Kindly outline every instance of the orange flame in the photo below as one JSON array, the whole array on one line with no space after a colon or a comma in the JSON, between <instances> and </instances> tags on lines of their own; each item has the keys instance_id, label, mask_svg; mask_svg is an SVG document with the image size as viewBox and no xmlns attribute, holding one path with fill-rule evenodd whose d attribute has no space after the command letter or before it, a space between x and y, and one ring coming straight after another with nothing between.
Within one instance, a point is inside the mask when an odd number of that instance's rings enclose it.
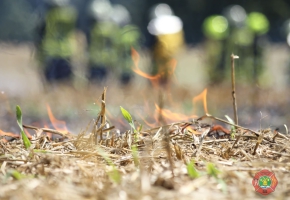
<instances>
[{"instance_id":1,"label":"orange flame","mask_svg":"<svg viewBox=\"0 0 290 200\"><path fill-rule=\"evenodd\" d=\"M196 104L198 101L202 101L203 103L203 105L205 113L208 113L207 104L207 98L206 100L207 92L207 88L203 90L203 92L193 98L192 100L194 108L194 109L196 108Z\"/></svg>"},{"instance_id":2,"label":"orange flame","mask_svg":"<svg viewBox=\"0 0 290 200\"><path fill-rule=\"evenodd\" d=\"M132 68L133 71L137 74L152 81L157 80L160 78L160 75L158 74L154 76L148 74L142 71L139 67L140 56L138 52L132 47L131 50L131 54L134 65Z\"/></svg>"},{"instance_id":3,"label":"orange flame","mask_svg":"<svg viewBox=\"0 0 290 200\"><path fill-rule=\"evenodd\" d=\"M158 82L164 74L166 72L162 71L158 72L159 73L155 75L151 75L142 71L139 67L140 57L139 53L132 47L131 50L131 54L134 65L133 67L132 65L132 70L137 74L151 81L151 82L153 86L157 86L158 84ZM177 62L175 59L171 59L166 65L167 66L171 69L167 69L168 71L168 75L173 75L176 68Z\"/></svg>"},{"instance_id":4,"label":"orange flame","mask_svg":"<svg viewBox=\"0 0 290 200\"><path fill-rule=\"evenodd\" d=\"M46 106L49 118L53 127L57 130L61 132L66 133L68 132L66 125L66 122L65 121L57 120L54 116L49 105L47 103Z\"/></svg>"},{"instance_id":5,"label":"orange flame","mask_svg":"<svg viewBox=\"0 0 290 200\"><path fill-rule=\"evenodd\" d=\"M2 131L0 128L0 135L3 136L7 136L16 138L20 136L19 135L9 132Z\"/></svg>"},{"instance_id":6,"label":"orange flame","mask_svg":"<svg viewBox=\"0 0 290 200\"><path fill-rule=\"evenodd\" d=\"M198 116L194 115L189 116L182 114L173 112L168 109L162 109L162 116L166 119L164 120L168 120L172 122L175 121L185 121L192 118L196 118ZM156 113L156 114L160 112L160 107L156 104L155 103L156 111L155 109Z\"/></svg>"}]
</instances>

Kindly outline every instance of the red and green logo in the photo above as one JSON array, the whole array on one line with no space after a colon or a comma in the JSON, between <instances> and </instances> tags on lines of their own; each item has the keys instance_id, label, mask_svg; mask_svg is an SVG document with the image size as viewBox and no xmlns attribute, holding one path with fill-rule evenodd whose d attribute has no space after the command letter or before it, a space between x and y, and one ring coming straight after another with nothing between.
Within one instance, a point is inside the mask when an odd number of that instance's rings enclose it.
<instances>
[{"instance_id":1,"label":"red and green logo","mask_svg":"<svg viewBox=\"0 0 290 200\"><path fill-rule=\"evenodd\" d=\"M278 181L274 173L268 170L264 169L256 173L253 179L252 183L255 189L255 191L263 195L267 195L275 191L276 186L278 185Z\"/></svg>"}]
</instances>

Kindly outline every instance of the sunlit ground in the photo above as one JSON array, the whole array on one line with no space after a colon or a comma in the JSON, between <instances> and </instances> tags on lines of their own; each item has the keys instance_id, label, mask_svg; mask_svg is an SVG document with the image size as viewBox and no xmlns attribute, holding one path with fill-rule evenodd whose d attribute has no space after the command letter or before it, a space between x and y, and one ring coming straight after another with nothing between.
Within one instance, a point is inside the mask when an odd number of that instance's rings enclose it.
<instances>
[{"instance_id":1,"label":"sunlit ground","mask_svg":"<svg viewBox=\"0 0 290 200\"><path fill-rule=\"evenodd\" d=\"M187 49L178 57L171 84L167 89L154 87L148 78L136 74L132 84L126 87L121 86L117 78L111 75L105 84L101 85L88 83L83 76L85 72L84 62L78 62L75 71L76 75L72 83L65 85L45 85L40 75L38 65L34 58L34 48L30 45L24 45L14 46L3 43L0 47L0 92L0 129L5 132L18 133L15 115L15 106L19 104L22 109L24 124L33 125L39 127L48 127L61 130L66 128L73 133L78 133L85 128L89 121L95 118L100 109L100 103L101 95L105 86L107 87L106 103L108 120L120 130L125 130L129 127L121 117L120 106L126 108L137 122L148 128L155 125L158 120L158 112L161 95L164 103L163 111L165 122L185 121L202 116L206 112L223 119L226 114L233 118L231 90L231 85L229 81L225 81L222 85L208 86L207 75L204 69L204 55L201 47ZM288 125L290 117L289 94L286 71L289 51L285 45L271 45L266 50L265 62L267 67L266 72L267 80L265 85L259 85L237 84L237 95L239 123L244 126L257 129L261 126L263 128L272 127L279 127L281 132L285 132L284 124ZM149 63L148 55L144 52L139 52L140 59L138 65L138 69L145 73L149 71Z\"/></svg>"}]
</instances>

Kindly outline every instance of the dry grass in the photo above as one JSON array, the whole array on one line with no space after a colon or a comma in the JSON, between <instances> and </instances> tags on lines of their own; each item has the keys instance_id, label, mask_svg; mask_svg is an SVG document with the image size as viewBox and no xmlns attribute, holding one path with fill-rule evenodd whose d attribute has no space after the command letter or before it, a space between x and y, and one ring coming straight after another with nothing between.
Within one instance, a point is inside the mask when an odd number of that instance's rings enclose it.
<instances>
[{"instance_id":1,"label":"dry grass","mask_svg":"<svg viewBox=\"0 0 290 200\"><path fill-rule=\"evenodd\" d=\"M54 130L32 127L36 132L31 141L32 145L31 149L25 149L22 140L18 139L8 142L0 142L1 183L0 192L0 199L139 199L257 199L261 198L272 199L289 199L290 191L289 173L290 169L290 137L270 129L255 131L242 127L237 127L235 138L231 139L227 134L221 138L218 133L213 135L219 138L210 137L210 126L202 118L192 121L167 124L147 130L137 131L129 130L120 134L106 119L106 102L104 90L101 103L101 110L96 120L89 123L85 130L75 136L68 133L64 134ZM255 192L251 183L255 173L263 169L268 169L274 172L279 182L275 192L265 197ZM63 139L56 141L52 141L46 136L45 132L62 135ZM193 177L188 174L189 163L193 163L192 167L198 171L197 176ZM192 130L203 134L197 135L193 134Z\"/></svg>"}]
</instances>

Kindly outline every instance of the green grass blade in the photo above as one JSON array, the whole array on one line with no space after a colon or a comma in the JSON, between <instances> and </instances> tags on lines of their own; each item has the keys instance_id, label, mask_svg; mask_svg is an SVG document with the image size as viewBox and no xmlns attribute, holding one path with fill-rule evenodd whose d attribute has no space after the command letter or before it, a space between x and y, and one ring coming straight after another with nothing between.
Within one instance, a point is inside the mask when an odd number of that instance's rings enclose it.
<instances>
[{"instance_id":1,"label":"green grass blade","mask_svg":"<svg viewBox=\"0 0 290 200\"><path fill-rule=\"evenodd\" d=\"M191 162L187 164L187 171L189 176L194 179L195 178L196 178L200 177L200 173L198 172L194 166L194 164L195 163Z\"/></svg>"},{"instance_id":2,"label":"green grass blade","mask_svg":"<svg viewBox=\"0 0 290 200\"><path fill-rule=\"evenodd\" d=\"M220 174L220 172L215 166L213 163L208 163L206 166L206 170L208 175L212 176L217 179L218 178L218 174Z\"/></svg>"},{"instance_id":3,"label":"green grass blade","mask_svg":"<svg viewBox=\"0 0 290 200\"><path fill-rule=\"evenodd\" d=\"M21 131L23 129L22 126L22 113L21 109L19 105L17 105L16 108L16 112L17 122L20 127Z\"/></svg>"},{"instance_id":4,"label":"green grass blade","mask_svg":"<svg viewBox=\"0 0 290 200\"><path fill-rule=\"evenodd\" d=\"M22 112L20 106L17 105L16 108L16 112L17 122L20 128L21 132L22 139L25 147L27 150L31 145L30 141L24 132L22 124Z\"/></svg>"},{"instance_id":5,"label":"green grass blade","mask_svg":"<svg viewBox=\"0 0 290 200\"><path fill-rule=\"evenodd\" d=\"M25 175L21 174L19 171L15 170L10 170L12 171L8 171L7 176L10 177L10 176L17 180L21 180L21 179L25 178Z\"/></svg>"},{"instance_id":6,"label":"green grass blade","mask_svg":"<svg viewBox=\"0 0 290 200\"><path fill-rule=\"evenodd\" d=\"M126 121L127 121L134 130L135 132L136 130L132 117L130 113L121 106L120 105L121 112Z\"/></svg>"},{"instance_id":7,"label":"green grass blade","mask_svg":"<svg viewBox=\"0 0 290 200\"><path fill-rule=\"evenodd\" d=\"M138 147L135 145L133 145L132 148L132 152L133 160L136 168L137 167L139 166L139 160L138 151Z\"/></svg>"}]
</instances>

